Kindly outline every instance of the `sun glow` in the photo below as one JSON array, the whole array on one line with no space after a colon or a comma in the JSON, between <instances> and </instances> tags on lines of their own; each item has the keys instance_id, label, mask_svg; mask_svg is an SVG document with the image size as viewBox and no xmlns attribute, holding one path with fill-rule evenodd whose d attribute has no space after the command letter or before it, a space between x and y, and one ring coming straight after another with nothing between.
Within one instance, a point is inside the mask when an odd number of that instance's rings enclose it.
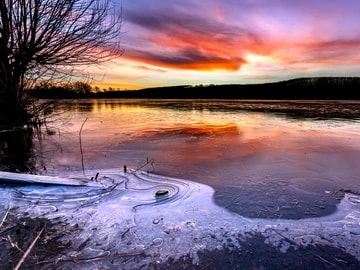
<instances>
[{"instance_id":1,"label":"sun glow","mask_svg":"<svg viewBox=\"0 0 360 270\"><path fill-rule=\"evenodd\" d=\"M272 57L263 55L248 53L245 57L247 63L251 65L255 65L262 64L260 65L271 64L275 64L277 61Z\"/></svg>"}]
</instances>

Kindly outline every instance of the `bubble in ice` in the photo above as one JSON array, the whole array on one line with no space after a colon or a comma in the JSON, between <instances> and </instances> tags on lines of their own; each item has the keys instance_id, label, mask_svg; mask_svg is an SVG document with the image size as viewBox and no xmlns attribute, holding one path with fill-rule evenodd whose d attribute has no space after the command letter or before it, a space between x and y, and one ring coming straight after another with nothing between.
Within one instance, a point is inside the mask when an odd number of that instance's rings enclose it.
<instances>
[{"instance_id":1,"label":"bubble in ice","mask_svg":"<svg viewBox=\"0 0 360 270\"><path fill-rule=\"evenodd\" d=\"M155 238L154 237L153 241L152 241L154 246L156 247L160 247L163 243L163 239L159 237Z\"/></svg>"}]
</instances>

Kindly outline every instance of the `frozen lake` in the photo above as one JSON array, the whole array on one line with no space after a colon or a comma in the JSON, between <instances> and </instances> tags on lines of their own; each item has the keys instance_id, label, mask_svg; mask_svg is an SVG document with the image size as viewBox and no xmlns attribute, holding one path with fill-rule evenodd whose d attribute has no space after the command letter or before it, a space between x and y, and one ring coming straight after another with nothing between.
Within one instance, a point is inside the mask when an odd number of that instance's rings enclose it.
<instances>
[{"instance_id":1,"label":"frozen lake","mask_svg":"<svg viewBox=\"0 0 360 270\"><path fill-rule=\"evenodd\" d=\"M359 116L360 104L350 104L342 102L266 102L179 100L84 100L65 104L71 110L51 127L55 134L35 143L37 150L36 162L58 173L71 170L87 169L122 168L125 164L130 168L138 168L150 161L146 169L161 175L190 180L208 185L216 190L214 198L217 204L245 216L252 217L300 218L326 215L334 211L338 197L344 189L360 192L359 178L360 172L360 119L353 116ZM82 150L79 146L79 133L82 125L81 139Z\"/></svg>"},{"instance_id":2,"label":"frozen lake","mask_svg":"<svg viewBox=\"0 0 360 270\"><path fill-rule=\"evenodd\" d=\"M133 207L141 203L148 194L132 197L120 192L122 198L132 198L135 202L129 206L128 199L122 199L124 209L119 211L124 218L115 222L110 211L94 214L98 210L111 209L113 196L100 199L97 207L77 206L66 207L58 202L43 202L56 208L77 209L78 216L69 220L66 210L61 210L67 224L73 224L77 218L83 223L84 231L94 231L103 220L110 235L130 237L126 232L133 232L137 235L138 247L132 242L130 251L141 251L142 239L151 243L152 254L159 252L158 264L151 260L146 263L155 263L154 270L186 255L200 270L206 262L214 266L216 262L211 262L214 250L223 257L233 261L234 265L243 263L250 267L252 259L257 262L263 256L285 254L286 259L278 262L267 259L262 265L271 264L273 269L281 269L295 261L305 254L312 254L305 265L325 266L329 269L350 269L360 258L358 251L360 240L360 187L359 183L360 169L360 103L352 102L307 101L287 102L179 100L83 100L79 101L67 101L63 104L64 112L48 124L49 134L33 140L31 149L25 156L29 166L46 175L70 175L83 169L86 175L93 175L100 170L117 168L122 172L124 164L130 169L139 169L162 176L164 183L183 183L173 179L185 179L184 185L188 187L186 198L149 208L145 207L136 212L136 221L129 217ZM35 193L27 189L18 191L30 202L45 191L35 187ZM251 245L264 249L269 245L276 250L268 249L268 255L253 251L253 255L245 253ZM4 157L11 161L11 143L3 149ZM47 211L44 217L54 219L62 215ZM32 217L45 214L29 208L27 212ZM90 211L93 215L92 222L83 222ZM79 234L83 238L96 239L96 234L91 236ZM131 187L141 190L142 182ZM320 246L325 247L328 255L322 253ZM132 261L127 268L139 265ZM116 229L117 224L124 225L123 229ZM86 245L88 253L94 249ZM56 191L50 190L51 196L55 196ZM124 223L128 222L129 231ZM3 162L2 167L9 166Z\"/></svg>"}]
</instances>

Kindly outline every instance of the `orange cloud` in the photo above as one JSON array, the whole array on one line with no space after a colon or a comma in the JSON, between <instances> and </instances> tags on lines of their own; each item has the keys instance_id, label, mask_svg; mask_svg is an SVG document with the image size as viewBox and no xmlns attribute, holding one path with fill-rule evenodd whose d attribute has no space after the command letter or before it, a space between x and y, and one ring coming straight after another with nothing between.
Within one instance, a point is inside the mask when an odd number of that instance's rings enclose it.
<instances>
[{"instance_id":1,"label":"orange cloud","mask_svg":"<svg viewBox=\"0 0 360 270\"><path fill-rule=\"evenodd\" d=\"M130 63L125 73L125 67L113 67L112 78L145 82L155 85L179 83L249 82L277 80L292 77L322 74L334 74L339 73L353 76L360 61L358 33L360 28L356 22L356 9L328 2L299 1L291 2L277 0L267 4L248 1L241 3L232 1L212 3L185 0L178 4L171 2L145 2L141 5L131 1L132 8L126 8L126 24L130 29L122 36L124 52L119 61Z\"/></svg>"},{"instance_id":2,"label":"orange cloud","mask_svg":"<svg viewBox=\"0 0 360 270\"><path fill-rule=\"evenodd\" d=\"M142 46L129 47L126 51L123 57L157 66L178 69L207 70L223 70L234 71L239 70L246 61L244 59L245 52L249 50L258 50L260 41L257 36L239 27L226 25L196 17L180 17L170 18L162 16L152 16L143 14L140 19L138 14L133 21L148 29L150 33L145 32L142 37L143 42Z\"/></svg>"}]
</instances>

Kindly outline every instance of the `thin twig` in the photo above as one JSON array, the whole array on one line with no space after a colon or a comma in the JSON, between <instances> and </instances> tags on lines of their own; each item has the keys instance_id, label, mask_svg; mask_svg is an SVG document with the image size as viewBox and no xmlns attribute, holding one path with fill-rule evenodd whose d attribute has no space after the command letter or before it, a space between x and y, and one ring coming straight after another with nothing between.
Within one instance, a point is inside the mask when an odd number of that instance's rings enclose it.
<instances>
[{"instance_id":1,"label":"thin twig","mask_svg":"<svg viewBox=\"0 0 360 270\"><path fill-rule=\"evenodd\" d=\"M111 259L123 257L127 257L138 256L144 255L144 253L142 252L134 252L132 253L118 253L111 255L100 256L85 258L81 258L71 257L72 261L75 263L81 263L99 261L97 260Z\"/></svg>"},{"instance_id":2,"label":"thin twig","mask_svg":"<svg viewBox=\"0 0 360 270\"><path fill-rule=\"evenodd\" d=\"M154 172L155 168L154 167L154 159L149 159L147 156L146 160L147 161L143 164L140 163L138 168L133 172L135 172L139 171L145 167L150 164L152 167Z\"/></svg>"},{"instance_id":3,"label":"thin twig","mask_svg":"<svg viewBox=\"0 0 360 270\"><path fill-rule=\"evenodd\" d=\"M327 260L324 258L318 255L316 255L316 257L326 264L328 264L338 269L342 269L338 267L333 263L328 260Z\"/></svg>"},{"instance_id":4,"label":"thin twig","mask_svg":"<svg viewBox=\"0 0 360 270\"><path fill-rule=\"evenodd\" d=\"M0 224L0 229L2 227L5 220L6 219L11 207L10 204Z\"/></svg>"},{"instance_id":5,"label":"thin twig","mask_svg":"<svg viewBox=\"0 0 360 270\"><path fill-rule=\"evenodd\" d=\"M14 270L18 270L21 266L31 251L33 247L37 241L40 237L40 236L43 232L45 230L46 224L44 224L44 225L35 238L31 244L25 252L20 260L14 269Z\"/></svg>"},{"instance_id":6,"label":"thin twig","mask_svg":"<svg viewBox=\"0 0 360 270\"><path fill-rule=\"evenodd\" d=\"M84 161L84 157L82 148L82 144L81 135L83 127L88 118L86 118L83 122L80 129L79 134L80 151L81 153L82 169L84 175L85 177Z\"/></svg>"},{"instance_id":7,"label":"thin twig","mask_svg":"<svg viewBox=\"0 0 360 270\"><path fill-rule=\"evenodd\" d=\"M10 235L9 236L8 234L7 239L12 247L15 248L22 253L24 253L24 251L20 248L19 247L17 243L13 241Z\"/></svg>"}]
</instances>

